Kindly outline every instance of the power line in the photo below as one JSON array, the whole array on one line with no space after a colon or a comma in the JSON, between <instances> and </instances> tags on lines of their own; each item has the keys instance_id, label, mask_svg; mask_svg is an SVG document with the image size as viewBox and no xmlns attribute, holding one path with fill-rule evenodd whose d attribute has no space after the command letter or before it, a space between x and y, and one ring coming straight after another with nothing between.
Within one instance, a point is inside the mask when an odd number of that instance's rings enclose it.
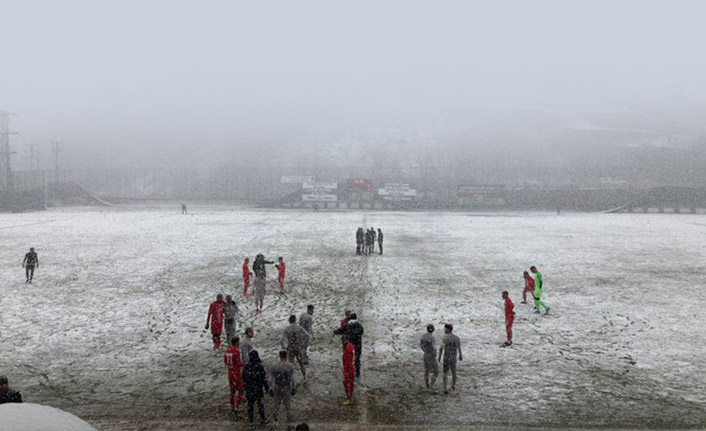
<instances>
[{"instance_id":1,"label":"power line","mask_svg":"<svg viewBox=\"0 0 706 431\"><path fill-rule=\"evenodd\" d=\"M12 113L5 111L0 111L0 188L12 189L14 185L11 164L11 156L13 153L10 147L10 135L15 133L10 131L9 126L9 118Z\"/></svg>"}]
</instances>

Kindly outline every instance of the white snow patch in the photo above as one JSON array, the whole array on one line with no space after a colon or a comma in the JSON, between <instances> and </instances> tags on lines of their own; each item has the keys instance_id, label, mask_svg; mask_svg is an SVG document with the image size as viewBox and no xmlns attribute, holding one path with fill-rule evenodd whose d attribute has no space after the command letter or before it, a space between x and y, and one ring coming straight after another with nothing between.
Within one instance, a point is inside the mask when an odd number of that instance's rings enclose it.
<instances>
[{"instance_id":1,"label":"white snow patch","mask_svg":"<svg viewBox=\"0 0 706 431\"><path fill-rule=\"evenodd\" d=\"M69 413L53 407L30 403L7 403L0 406L0 423L4 431L95 431L95 429L87 423L79 418Z\"/></svg>"}]
</instances>

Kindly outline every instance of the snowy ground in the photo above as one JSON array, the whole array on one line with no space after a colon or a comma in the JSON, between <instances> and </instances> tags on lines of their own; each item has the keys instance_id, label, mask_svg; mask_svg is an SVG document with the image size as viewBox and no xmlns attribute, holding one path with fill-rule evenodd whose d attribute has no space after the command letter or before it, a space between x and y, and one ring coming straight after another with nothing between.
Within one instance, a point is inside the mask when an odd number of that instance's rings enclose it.
<instances>
[{"instance_id":1,"label":"snowy ground","mask_svg":"<svg viewBox=\"0 0 706 431\"><path fill-rule=\"evenodd\" d=\"M0 369L27 401L50 405L72 412L103 429L144 429L137 420L205 420L228 427L227 376L220 356L213 357L209 336L202 331L208 304L217 292L234 293L247 311L244 322L257 328L256 345L267 362L275 361L280 331L290 313L300 314L309 302L316 304L315 325L318 337L311 350L310 383L299 390L294 406L296 418L322 423L344 423L354 427L373 425L466 425L648 427L706 427L706 371L704 275L706 271L706 218L689 215L510 214L484 215L424 213L312 213L211 206L189 207L193 214L181 216L174 205L136 207L74 208L27 214L0 214ZM440 337L444 321L453 323L463 343L464 360L460 365L460 394L448 397L424 394L418 338L428 322L436 324ZM329 334L347 307L357 310L365 327L363 373L354 407L341 408L342 394L339 341ZM288 264L289 297L279 296L271 280L264 315L255 317L252 302L242 304L241 259L260 252L271 258L282 254ZM552 316L535 316L530 306L520 305L521 272L535 263L544 273ZM383 227L385 238L385 256L356 257L352 243L357 226ZM504 336L500 292L506 288L517 305L514 347L500 350ZM36 246L41 262L34 285L25 285L21 261L27 247Z\"/></svg>"}]
</instances>

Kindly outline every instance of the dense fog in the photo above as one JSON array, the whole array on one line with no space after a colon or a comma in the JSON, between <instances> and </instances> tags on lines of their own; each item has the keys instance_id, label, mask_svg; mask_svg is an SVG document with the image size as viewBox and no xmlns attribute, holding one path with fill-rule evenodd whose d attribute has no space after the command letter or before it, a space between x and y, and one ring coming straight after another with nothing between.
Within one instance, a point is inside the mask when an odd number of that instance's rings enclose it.
<instances>
[{"instance_id":1,"label":"dense fog","mask_svg":"<svg viewBox=\"0 0 706 431\"><path fill-rule=\"evenodd\" d=\"M183 1L125 2L66 1L2 2L3 65L0 69L0 108L16 113L11 119L15 169L51 168L50 141L64 141L62 165L68 168L214 167L241 164L282 167L415 165L432 159L475 160L479 166L516 170L525 163L563 168L594 163L600 167L635 159L625 148L669 148L689 151L706 146L706 125L700 120L706 112L706 61L701 54L706 32L701 21L706 9L702 2L608 1L450 2L395 1L340 4L323 1L262 3L218 1L206 5ZM503 182L478 174L477 182Z\"/></svg>"}]
</instances>

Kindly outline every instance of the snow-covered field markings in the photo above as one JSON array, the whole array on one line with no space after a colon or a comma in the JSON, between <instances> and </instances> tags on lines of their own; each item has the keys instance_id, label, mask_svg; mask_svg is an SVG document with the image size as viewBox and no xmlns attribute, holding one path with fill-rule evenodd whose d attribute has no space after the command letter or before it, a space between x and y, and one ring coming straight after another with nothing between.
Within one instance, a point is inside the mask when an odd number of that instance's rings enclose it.
<instances>
[{"instance_id":1,"label":"snow-covered field markings","mask_svg":"<svg viewBox=\"0 0 706 431\"><path fill-rule=\"evenodd\" d=\"M28 401L50 404L91 420L227 420L227 380L221 356L212 354L209 334L203 331L207 306L217 292L234 293L244 311L242 324L256 327L255 343L267 365L274 362L288 314L300 315L308 302L317 305L314 317L317 338L310 350L309 382L305 386L297 373L299 395L293 400L296 417L322 423L338 422L360 428L381 425L476 425L684 427L706 426L706 358L703 276L706 271L706 230L698 215L505 214L477 216L464 214L364 212L307 212L190 205L191 215L180 216L174 206L152 206L56 209L40 213L0 214L0 373L7 374ZM459 364L459 394L447 397L424 394L419 338L427 323L435 323L438 342L446 322L453 323L463 343L464 361ZM340 342L331 334L346 307L357 311L365 328L362 377L356 389L357 404L350 408L342 407ZM242 300L241 258L260 253L273 260L281 254L288 264L288 296L277 294L276 270L270 266L264 314L255 317L252 300ZM521 305L522 269L536 263L546 278L550 316L534 316L531 305ZM385 255L355 256L354 232L361 222L385 231ZM500 292L507 289L516 305L515 346L499 349L504 337ZM37 247L41 264L33 284L26 286L20 260L29 246Z\"/></svg>"}]
</instances>

